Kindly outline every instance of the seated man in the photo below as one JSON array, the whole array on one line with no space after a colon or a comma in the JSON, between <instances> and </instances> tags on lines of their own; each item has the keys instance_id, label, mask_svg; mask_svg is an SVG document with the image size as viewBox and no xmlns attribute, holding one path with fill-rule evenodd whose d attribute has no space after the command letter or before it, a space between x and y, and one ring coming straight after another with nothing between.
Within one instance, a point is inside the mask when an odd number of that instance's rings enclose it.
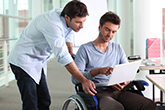
<instances>
[{"instance_id":1,"label":"seated man","mask_svg":"<svg viewBox=\"0 0 165 110\"><path fill-rule=\"evenodd\" d=\"M79 69L83 74L85 77L93 81L95 84L103 82L107 82L109 78L114 66L119 64L126 63L128 62L125 53L122 48L118 43L110 42L110 41L115 35L120 26L120 19L115 13L111 12L107 12L101 17L99 27L99 34L97 38L93 42L89 42L80 46L75 59L75 63L76 63ZM135 93L134 93L127 91L120 91L130 82L124 82L124 83L111 86L107 87L100 87L96 95L96 96L99 102L99 108L102 110L157 110L157 107L155 103L151 100ZM79 83L72 75L72 82L75 84Z\"/></svg>"}]
</instances>

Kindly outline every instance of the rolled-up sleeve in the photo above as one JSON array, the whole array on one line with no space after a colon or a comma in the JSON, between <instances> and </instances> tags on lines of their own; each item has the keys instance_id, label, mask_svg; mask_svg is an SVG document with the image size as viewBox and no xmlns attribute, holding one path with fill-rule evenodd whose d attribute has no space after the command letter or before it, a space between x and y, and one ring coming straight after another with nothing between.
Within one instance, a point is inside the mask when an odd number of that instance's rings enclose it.
<instances>
[{"instance_id":1,"label":"rolled-up sleeve","mask_svg":"<svg viewBox=\"0 0 165 110\"><path fill-rule=\"evenodd\" d=\"M66 42L70 42L73 43L73 40L74 32L70 30L70 32L65 38Z\"/></svg>"},{"instance_id":2,"label":"rolled-up sleeve","mask_svg":"<svg viewBox=\"0 0 165 110\"><path fill-rule=\"evenodd\" d=\"M63 30L57 25L48 25L42 29L43 35L44 33L45 38L47 41L49 45L54 53L56 58L57 58L58 62L62 64L62 66L64 66L68 64L74 60L72 58L68 51L65 40L65 36Z\"/></svg>"}]
</instances>

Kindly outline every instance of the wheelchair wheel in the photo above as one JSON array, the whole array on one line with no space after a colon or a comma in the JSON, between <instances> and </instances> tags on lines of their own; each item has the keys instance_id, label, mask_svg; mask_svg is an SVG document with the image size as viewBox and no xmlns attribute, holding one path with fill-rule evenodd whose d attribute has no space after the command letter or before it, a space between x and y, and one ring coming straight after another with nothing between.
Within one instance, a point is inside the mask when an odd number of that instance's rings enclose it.
<instances>
[{"instance_id":1,"label":"wheelchair wheel","mask_svg":"<svg viewBox=\"0 0 165 110\"><path fill-rule=\"evenodd\" d=\"M83 100L78 94L73 94L75 95L71 95L65 102L63 106L62 110L88 110L86 106L84 101Z\"/></svg>"}]
</instances>

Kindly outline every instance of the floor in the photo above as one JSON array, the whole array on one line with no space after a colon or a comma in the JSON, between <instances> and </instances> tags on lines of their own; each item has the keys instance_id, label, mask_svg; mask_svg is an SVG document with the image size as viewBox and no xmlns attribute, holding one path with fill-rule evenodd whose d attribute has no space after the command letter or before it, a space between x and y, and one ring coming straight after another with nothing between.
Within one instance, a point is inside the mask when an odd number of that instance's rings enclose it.
<instances>
[{"instance_id":1,"label":"floor","mask_svg":"<svg viewBox=\"0 0 165 110\"><path fill-rule=\"evenodd\" d=\"M51 100L52 102L50 108L50 110L61 110L62 108L62 106L65 101L70 95L74 93L74 87L72 83L71 82L71 76L64 67L61 66L56 60L57 59L52 58L52 59L48 61L48 69L47 82L49 90L51 96ZM5 86L0 87L0 110L20 110L22 109L21 104L22 103L21 101L19 92L16 84L16 80L12 80L7 87Z\"/></svg>"},{"instance_id":2,"label":"floor","mask_svg":"<svg viewBox=\"0 0 165 110\"><path fill-rule=\"evenodd\" d=\"M50 58L52 59L48 61L48 69L47 82L49 90L51 96L51 100L52 102L50 108L50 110L61 110L64 102L70 95L75 93L74 90L74 86L71 82L71 76L64 67L60 66L62 65L58 63L55 58ZM21 101L19 92L16 84L16 80L14 80L9 83L9 86L1 86L0 89L0 110L20 110L22 109L21 104L22 103ZM165 99L165 94L164 96L164 101ZM155 99L158 100L160 99Z\"/></svg>"}]
</instances>

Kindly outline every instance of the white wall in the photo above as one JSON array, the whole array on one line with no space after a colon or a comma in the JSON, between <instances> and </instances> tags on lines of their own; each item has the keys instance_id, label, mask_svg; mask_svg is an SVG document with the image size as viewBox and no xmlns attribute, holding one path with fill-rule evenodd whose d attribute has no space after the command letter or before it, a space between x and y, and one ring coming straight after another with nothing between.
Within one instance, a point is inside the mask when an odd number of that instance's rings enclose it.
<instances>
[{"instance_id":1,"label":"white wall","mask_svg":"<svg viewBox=\"0 0 165 110\"><path fill-rule=\"evenodd\" d=\"M86 20L84 26L83 30L82 28L78 33L75 33L74 42L74 46L79 46L84 43L95 40L98 36L98 32L99 20L102 15L106 12L107 12L107 4L106 0L82 0L80 1L86 4L88 9L89 15Z\"/></svg>"},{"instance_id":2,"label":"white wall","mask_svg":"<svg viewBox=\"0 0 165 110\"><path fill-rule=\"evenodd\" d=\"M142 55L141 56L144 60L146 57L146 39L149 38L162 38L162 9L161 5L162 3L161 1L163 0L135 0L134 3L134 54ZM152 83L146 79L146 75L150 73L149 72L148 70L143 70L138 74L136 78L139 79L143 79L147 81L150 85L145 92L145 96L152 98ZM158 98L159 96L159 91L157 88L156 92L156 96L154 97Z\"/></svg>"}]
</instances>

